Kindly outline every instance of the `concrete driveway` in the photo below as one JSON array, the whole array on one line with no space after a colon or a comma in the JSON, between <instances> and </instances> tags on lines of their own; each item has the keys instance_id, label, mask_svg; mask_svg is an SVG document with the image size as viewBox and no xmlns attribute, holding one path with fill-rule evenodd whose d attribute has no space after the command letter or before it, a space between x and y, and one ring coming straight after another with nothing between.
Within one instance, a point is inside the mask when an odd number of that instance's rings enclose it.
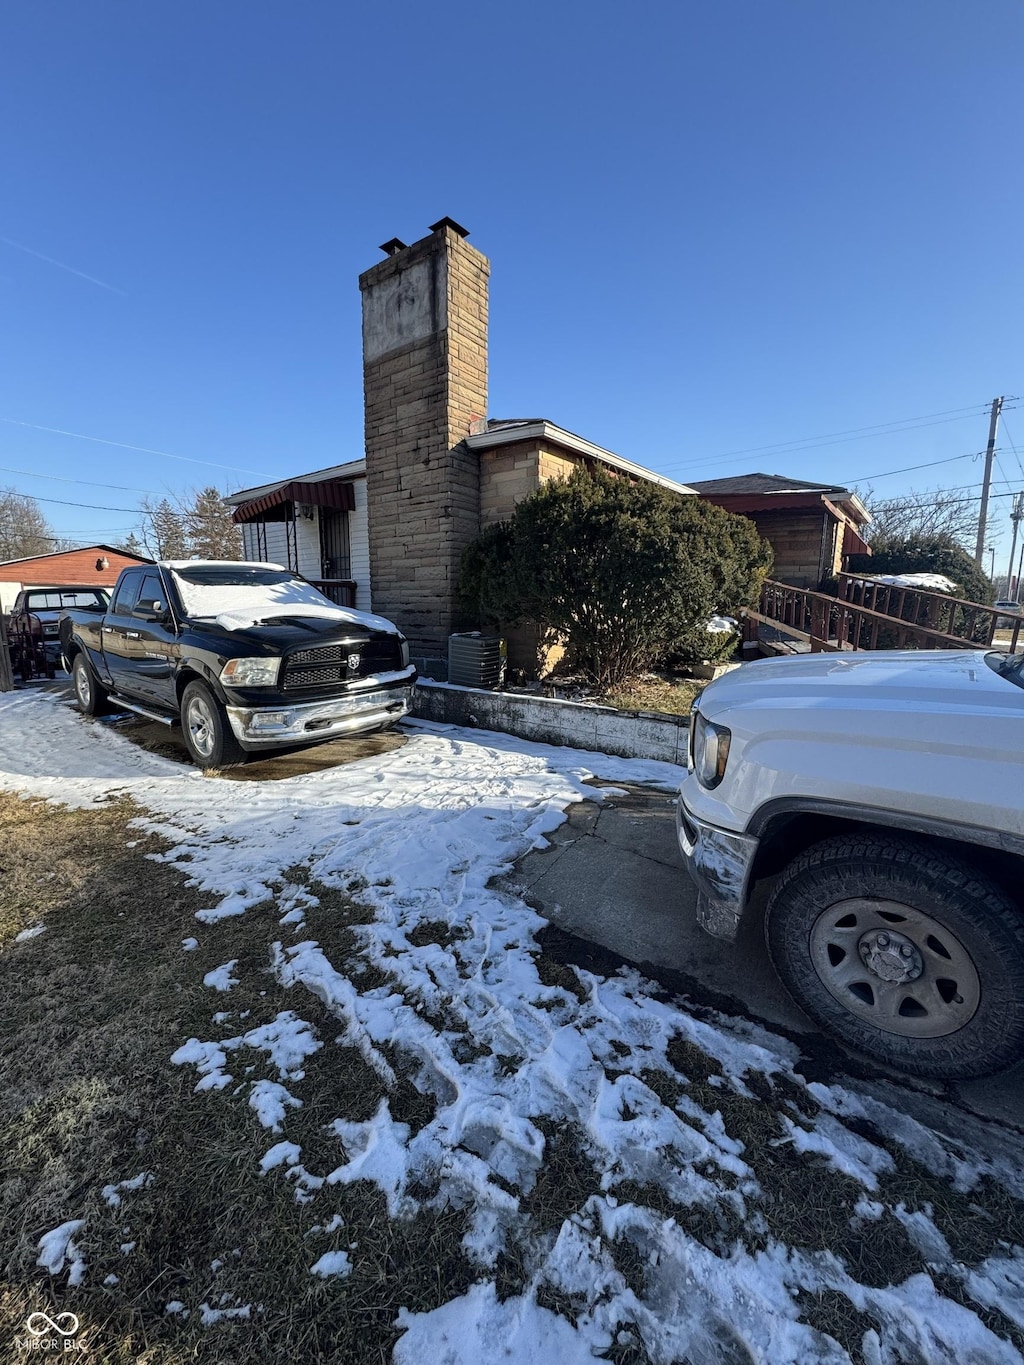
<instances>
[{"instance_id":1,"label":"concrete driveway","mask_svg":"<svg viewBox=\"0 0 1024 1365\"><path fill-rule=\"evenodd\" d=\"M585 802L572 808L566 823L550 836L551 848L525 855L507 881L554 925L565 958L603 970L615 963L594 958L590 946L640 968L672 994L686 996L692 1004L744 1020L752 1020L788 1037L801 1047L807 1078L835 1079L841 1072L855 1085L912 1112L934 1126L949 1127L951 1102L959 1111L1024 1130L1024 1063L993 1078L952 1085L913 1080L892 1073L822 1037L815 1024L794 1004L774 973L755 916L750 919L736 944L725 944L700 931L695 918L695 894L676 847L673 798L661 791L634 786L623 796L610 796L601 804ZM761 888L756 905L765 903L767 888Z\"/></svg>"}]
</instances>

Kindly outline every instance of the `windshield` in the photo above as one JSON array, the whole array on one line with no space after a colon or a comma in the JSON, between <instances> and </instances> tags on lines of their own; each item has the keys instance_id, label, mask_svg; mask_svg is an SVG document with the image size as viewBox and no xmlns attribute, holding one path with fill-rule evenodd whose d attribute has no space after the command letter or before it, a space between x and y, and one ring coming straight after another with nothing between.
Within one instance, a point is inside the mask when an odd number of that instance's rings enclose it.
<instances>
[{"instance_id":1,"label":"windshield","mask_svg":"<svg viewBox=\"0 0 1024 1365\"><path fill-rule=\"evenodd\" d=\"M245 565L198 565L189 568L179 567L171 571L185 614L193 618L216 619L228 628L242 628L246 625L280 616L316 616L346 618L343 611L308 583L287 570Z\"/></svg>"},{"instance_id":2,"label":"windshield","mask_svg":"<svg viewBox=\"0 0 1024 1365\"><path fill-rule=\"evenodd\" d=\"M991 652L985 655L987 665L1000 675L1020 687L1024 688L1024 653L1013 655L995 652Z\"/></svg>"}]
</instances>

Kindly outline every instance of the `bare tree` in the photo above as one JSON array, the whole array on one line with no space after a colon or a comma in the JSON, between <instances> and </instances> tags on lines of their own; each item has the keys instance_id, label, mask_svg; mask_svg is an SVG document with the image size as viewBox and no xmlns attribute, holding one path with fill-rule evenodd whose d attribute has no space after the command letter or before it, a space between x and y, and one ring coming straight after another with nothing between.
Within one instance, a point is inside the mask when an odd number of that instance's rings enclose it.
<instances>
[{"instance_id":1,"label":"bare tree","mask_svg":"<svg viewBox=\"0 0 1024 1365\"><path fill-rule=\"evenodd\" d=\"M978 521L978 500L967 497L959 490L910 491L903 495L876 500L870 487L859 494L871 513L872 521L865 529L866 537L873 546L920 537L927 538L947 537L966 547L973 547Z\"/></svg>"},{"instance_id":2,"label":"bare tree","mask_svg":"<svg viewBox=\"0 0 1024 1365\"><path fill-rule=\"evenodd\" d=\"M54 536L53 531L35 500L27 495L19 494L12 489L0 490L0 562L46 554L74 547L73 543Z\"/></svg>"}]
</instances>

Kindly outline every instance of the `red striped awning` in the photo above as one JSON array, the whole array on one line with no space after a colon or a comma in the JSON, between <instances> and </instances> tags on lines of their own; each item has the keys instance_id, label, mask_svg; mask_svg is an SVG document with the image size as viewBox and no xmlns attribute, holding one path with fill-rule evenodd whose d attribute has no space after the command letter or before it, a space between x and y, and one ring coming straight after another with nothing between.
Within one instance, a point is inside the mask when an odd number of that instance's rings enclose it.
<instances>
[{"instance_id":1,"label":"red striped awning","mask_svg":"<svg viewBox=\"0 0 1024 1365\"><path fill-rule=\"evenodd\" d=\"M353 511L355 506L353 483L336 480L324 480L315 482L292 481L268 493L237 506L232 513L232 521L237 524L258 521L271 521L288 520L294 513L294 504L314 505L342 511Z\"/></svg>"}]
</instances>

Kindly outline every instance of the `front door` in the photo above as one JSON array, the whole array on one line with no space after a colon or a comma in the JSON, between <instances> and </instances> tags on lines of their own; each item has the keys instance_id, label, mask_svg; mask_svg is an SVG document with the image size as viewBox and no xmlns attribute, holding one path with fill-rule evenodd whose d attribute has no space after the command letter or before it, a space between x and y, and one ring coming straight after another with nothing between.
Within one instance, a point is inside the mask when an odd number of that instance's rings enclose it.
<instances>
[{"instance_id":1,"label":"front door","mask_svg":"<svg viewBox=\"0 0 1024 1365\"><path fill-rule=\"evenodd\" d=\"M344 601L340 588L331 587L332 581L348 580L351 574L348 512L321 508L320 521L320 534L322 578L327 581L324 586L325 595L340 603Z\"/></svg>"}]
</instances>

